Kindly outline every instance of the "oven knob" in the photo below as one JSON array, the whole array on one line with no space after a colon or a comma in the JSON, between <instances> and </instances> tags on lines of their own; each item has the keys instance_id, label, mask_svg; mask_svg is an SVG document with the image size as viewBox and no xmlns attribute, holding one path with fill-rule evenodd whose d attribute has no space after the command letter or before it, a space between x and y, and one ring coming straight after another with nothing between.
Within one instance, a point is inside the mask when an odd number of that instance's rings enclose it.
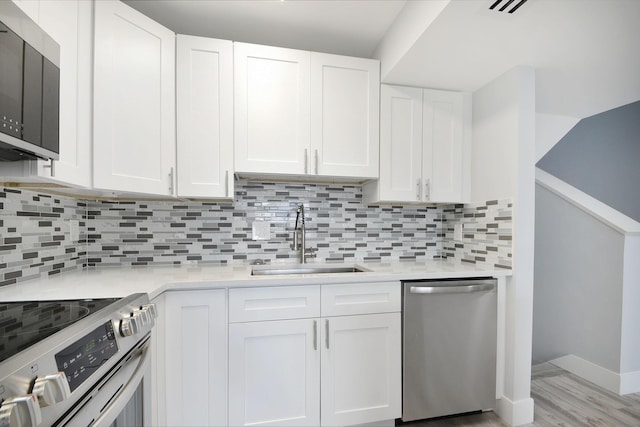
<instances>
[{"instance_id":1,"label":"oven knob","mask_svg":"<svg viewBox=\"0 0 640 427\"><path fill-rule=\"evenodd\" d=\"M147 304L140 307L140 309L136 312L142 320L142 326L153 325L155 320L157 316L155 306L155 304Z\"/></svg>"},{"instance_id":2,"label":"oven knob","mask_svg":"<svg viewBox=\"0 0 640 427\"><path fill-rule=\"evenodd\" d=\"M139 318L138 322L141 329L142 328L149 324L151 320L149 313L143 308L141 308L134 311L134 317Z\"/></svg>"},{"instance_id":3,"label":"oven knob","mask_svg":"<svg viewBox=\"0 0 640 427\"><path fill-rule=\"evenodd\" d=\"M34 427L39 425L42 421L41 411L36 398L33 394L23 396L9 399L4 401L0 409L0 426L19 427Z\"/></svg>"},{"instance_id":4,"label":"oven knob","mask_svg":"<svg viewBox=\"0 0 640 427\"><path fill-rule=\"evenodd\" d=\"M149 304L143 305L143 307L142 308L147 310L149 313L151 317L151 319L155 320L157 317L156 303L149 303Z\"/></svg>"},{"instance_id":5,"label":"oven knob","mask_svg":"<svg viewBox=\"0 0 640 427\"><path fill-rule=\"evenodd\" d=\"M49 406L67 399L69 398L71 393L67 379L64 372L60 372L37 379L34 385L33 392L37 397L41 407Z\"/></svg>"},{"instance_id":6,"label":"oven knob","mask_svg":"<svg viewBox=\"0 0 640 427\"><path fill-rule=\"evenodd\" d=\"M139 324L138 326L139 318L133 315L130 317L125 318L120 321L120 335L123 337L128 337L138 333L139 329Z\"/></svg>"}]
</instances>

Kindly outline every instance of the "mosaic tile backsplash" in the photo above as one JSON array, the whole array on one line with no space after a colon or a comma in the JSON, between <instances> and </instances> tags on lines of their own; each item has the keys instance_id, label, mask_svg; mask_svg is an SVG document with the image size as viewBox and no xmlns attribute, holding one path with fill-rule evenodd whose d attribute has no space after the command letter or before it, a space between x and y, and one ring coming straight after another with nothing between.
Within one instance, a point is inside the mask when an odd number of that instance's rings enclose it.
<instances>
[{"instance_id":1,"label":"mosaic tile backsplash","mask_svg":"<svg viewBox=\"0 0 640 427\"><path fill-rule=\"evenodd\" d=\"M290 247L297 205L305 204L307 247L316 248L316 261L425 260L447 257L460 259L465 262L486 263L506 268L511 267L511 202L507 200L475 205L454 205L442 207L406 206L368 206L363 204L361 187L319 184L258 183L237 181L235 203L164 201L92 201L40 194L24 190L0 188L0 286L15 283L37 277L92 266L148 265L198 263L247 263L260 259L270 262L297 262L299 256ZM253 224L267 222L271 238L264 240L253 240ZM455 223L465 223L463 242L454 241ZM71 241L71 227L74 220L80 225L79 241Z\"/></svg>"},{"instance_id":2,"label":"mosaic tile backsplash","mask_svg":"<svg viewBox=\"0 0 640 427\"><path fill-rule=\"evenodd\" d=\"M493 200L485 203L447 206L443 208L444 222L443 257L469 263L485 263L498 268L512 268L512 216L513 208L511 200ZM456 225L462 226L462 240L456 240L454 233Z\"/></svg>"},{"instance_id":3,"label":"mosaic tile backsplash","mask_svg":"<svg viewBox=\"0 0 640 427\"><path fill-rule=\"evenodd\" d=\"M282 184L237 182L235 204L226 204L195 202L188 203L146 202L88 202L87 233L89 257L88 265L152 264L169 264L189 261L223 263L250 262L256 260L295 262L298 256L290 247L298 203L305 205L307 247L316 248L316 259L323 261L343 260L428 259L440 256L442 209L431 207L368 207L362 204L362 188L355 186L338 186L311 184ZM271 238L267 240L253 240L252 226L254 222L265 222L269 224Z\"/></svg>"},{"instance_id":4,"label":"mosaic tile backsplash","mask_svg":"<svg viewBox=\"0 0 640 427\"><path fill-rule=\"evenodd\" d=\"M31 192L0 187L0 286L11 284L45 275L51 275L84 267L87 255L82 233L75 241L71 241L71 227L76 220L79 230L83 229L86 210L86 203L71 198L50 196Z\"/></svg>"}]
</instances>

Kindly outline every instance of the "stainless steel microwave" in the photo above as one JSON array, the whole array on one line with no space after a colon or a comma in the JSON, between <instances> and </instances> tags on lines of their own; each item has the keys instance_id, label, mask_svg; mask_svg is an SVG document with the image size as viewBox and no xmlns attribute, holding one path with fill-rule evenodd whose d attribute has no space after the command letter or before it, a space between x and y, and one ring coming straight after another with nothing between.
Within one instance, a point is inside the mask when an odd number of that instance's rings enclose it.
<instances>
[{"instance_id":1,"label":"stainless steel microwave","mask_svg":"<svg viewBox=\"0 0 640 427\"><path fill-rule=\"evenodd\" d=\"M60 46L11 1L2 0L0 4L0 161L13 161L39 158L48 159L58 159L59 151Z\"/></svg>"}]
</instances>

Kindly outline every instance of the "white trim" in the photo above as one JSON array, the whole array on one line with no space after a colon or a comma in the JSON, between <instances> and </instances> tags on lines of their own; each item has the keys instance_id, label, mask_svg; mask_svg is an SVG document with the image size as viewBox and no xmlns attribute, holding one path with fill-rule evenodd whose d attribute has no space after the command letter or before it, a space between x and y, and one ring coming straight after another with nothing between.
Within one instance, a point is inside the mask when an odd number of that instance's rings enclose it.
<instances>
[{"instance_id":1,"label":"white trim","mask_svg":"<svg viewBox=\"0 0 640 427\"><path fill-rule=\"evenodd\" d=\"M504 388L506 365L506 296L506 277L499 277L497 280L497 342L496 365L496 399L500 399L504 394Z\"/></svg>"},{"instance_id":2,"label":"white trim","mask_svg":"<svg viewBox=\"0 0 640 427\"><path fill-rule=\"evenodd\" d=\"M640 393L640 371L635 372L626 373L620 375L620 395L624 395L634 393Z\"/></svg>"},{"instance_id":3,"label":"white trim","mask_svg":"<svg viewBox=\"0 0 640 427\"><path fill-rule=\"evenodd\" d=\"M640 223L576 188L540 169L536 167L536 182L540 185L582 210L619 232L626 235L640 235Z\"/></svg>"},{"instance_id":4,"label":"white trim","mask_svg":"<svg viewBox=\"0 0 640 427\"><path fill-rule=\"evenodd\" d=\"M574 355L570 354L550 361L551 363L572 373L610 391L621 395L640 392L640 371L621 374L617 373Z\"/></svg>"},{"instance_id":5,"label":"white trim","mask_svg":"<svg viewBox=\"0 0 640 427\"><path fill-rule=\"evenodd\" d=\"M534 400L531 398L522 399L518 401L512 401L506 397L503 396L502 398L497 400L495 412L499 415L501 419L511 426L518 426L532 423L534 420Z\"/></svg>"}]
</instances>

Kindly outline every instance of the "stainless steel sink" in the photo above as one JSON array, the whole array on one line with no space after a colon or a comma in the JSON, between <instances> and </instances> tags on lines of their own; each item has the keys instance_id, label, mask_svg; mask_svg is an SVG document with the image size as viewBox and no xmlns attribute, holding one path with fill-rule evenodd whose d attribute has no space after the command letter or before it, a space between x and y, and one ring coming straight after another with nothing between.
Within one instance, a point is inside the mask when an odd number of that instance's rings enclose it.
<instances>
[{"instance_id":1,"label":"stainless steel sink","mask_svg":"<svg viewBox=\"0 0 640 427\"><path fill-rule=\"evenodd\" d=\"M343 265L327 266L304 265L300 264L299 265L273 266L265 266L253 267L251 273L253 275L281 275L304 274L315 274L338 273L353 273L366 272L368 270L358 266L347 266Z\"/></svg>"}]
</instances>

